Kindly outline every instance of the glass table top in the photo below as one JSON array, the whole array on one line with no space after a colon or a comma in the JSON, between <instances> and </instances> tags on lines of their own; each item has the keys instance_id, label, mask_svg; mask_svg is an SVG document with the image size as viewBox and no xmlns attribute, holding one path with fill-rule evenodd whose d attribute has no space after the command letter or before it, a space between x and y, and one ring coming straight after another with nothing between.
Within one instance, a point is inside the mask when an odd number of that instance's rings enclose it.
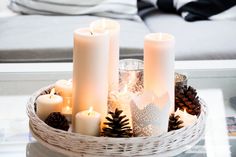
<instances>
[{"instance_id":1,"label":"glass table top","mask_svg":"<svg viewBox=\"0 0 236 157\"><path fill-rule=\"evenodd\" d=\"M72 63L40 63L38 64L4 64L0 65L0 147L0 157L19 157L23 156L32 157L64 157L64 155L50 150L36 141L29 132L28 119L26 112L26 103L31 94L36 90L46 85L51 84L60 79L71 79ZM208 106L208 115L205 134L201 141L187 151L178 155L178 157L186 157L190 156L199 157L210 156L222 156L226 157L231 156L236 156L236 136L228 136L226 117L231 117L236 116L236 104L235 100L236 92L236 62L228 61L229 62L216 61L210 63L206 61L201 61L197 62L176 62L176 71L187 74L189 78L188 84L197 89L200 98L204 100Z\"/></svg>"}]
</instances>

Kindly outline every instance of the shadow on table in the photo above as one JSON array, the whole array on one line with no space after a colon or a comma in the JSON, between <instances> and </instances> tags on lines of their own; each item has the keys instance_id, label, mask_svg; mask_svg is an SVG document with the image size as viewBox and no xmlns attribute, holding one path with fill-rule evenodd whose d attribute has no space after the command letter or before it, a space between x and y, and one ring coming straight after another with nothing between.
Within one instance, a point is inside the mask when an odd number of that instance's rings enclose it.
<instances>
[{"instance_id":1,"label":"shadow on table","mask_svg":"<svg viewBox=\"0 0 236 157\"><path fill-rule=\"evenodd\" d=\"M27 144L26 151L26 157L68 157L60 153L56 152L53 151L44 146L37 142L33 142L35 143L31 143Z\"/></svg>"}]
</instances>

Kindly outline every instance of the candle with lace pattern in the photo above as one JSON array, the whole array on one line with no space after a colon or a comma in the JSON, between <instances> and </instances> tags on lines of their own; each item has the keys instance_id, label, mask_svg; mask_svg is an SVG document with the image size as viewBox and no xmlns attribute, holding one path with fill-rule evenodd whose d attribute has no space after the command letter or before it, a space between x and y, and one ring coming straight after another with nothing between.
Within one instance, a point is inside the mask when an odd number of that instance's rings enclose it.
<instances>
[{"instance_id":1,"label":"candle with lace pattern","mask_svg":"<svg viewBox=\"0 0 236 157\"><path fill-rule=\"evenodd\" d=\"M119 69L118 71L119 65L119 39L120 25L117 21L109 19L100 19L102 20L97 20L91 23L90 28L94 31L102 31L100 30L108 31L109 37L109 63L108 76L109 90L115 90L118 88L119 82Z\"/></svg>"},{"instance_id":2,"label":"candle with lace pattern","mask_svg":"<svg viewBox=\"0 0 236 157\"><path fill-rule=\"evenodd\" d=\"M58 95L54 95L55 91L55 89L53 88L50 93L51 94L47 94L39 96L36 101L37 114L40 119L44 121L48 116L50 113L55 112L61 112L62 105L63 101L62 97Z\"/></svg>"},{"instance_id":3,"label":"candle with lace pattern","mask_svg":"<svg viewBox=\"0 0 236 157\"><path fill-rule=\"evenodd\" d=\"M170 100L170 104L168 104L170 108L170 112L174 112L174 65L175 55L174 51L175 41L174 37L170 34L164 33L150 33L152 34L148 34L145 38L144 47L144 90L147 91L153 92L160 98L164 96L164 95L168 95ZM158 104L162 106L166 104Z\"/></svg>"},{"instance_id":4,"label":"candle with lace pattern","mask_svg":"<svg viewBox=\"0 0 236 157\"><path fill-rule=\"evenodd\" d=\"M94 32L87 28L83 28L75 31L74 34L74 39L73 62L73 78L72 107L72 118L73 132L75 128L75 116L78 112L86 110L91 106L87 106L92 104L95 111L101 114L102 121L104 121L107 113L107 108L108 86L108 68L109 46L109 37L107 32L102 31L98 31Z\"/></svg>"}]
</instances>

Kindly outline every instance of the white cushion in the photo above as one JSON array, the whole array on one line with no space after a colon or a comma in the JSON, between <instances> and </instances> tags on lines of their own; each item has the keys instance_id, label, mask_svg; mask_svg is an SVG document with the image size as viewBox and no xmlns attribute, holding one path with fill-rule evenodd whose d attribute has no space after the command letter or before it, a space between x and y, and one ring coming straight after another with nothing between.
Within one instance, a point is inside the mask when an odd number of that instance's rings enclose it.
<instances>
[{"instance_id":1,"label":"white cushion","mask_svg":"<svg viewBox=\"0 0 236 157\"><path fill-rule=\"evenodd\" d=\"M191 22L187 22L181 17L177 15L170 14L164 13L164 14L156 11L149 15L144 18L144 21L149 28L153 32L165 32L170 33L174 35L176 39L176 60L205 60L210 59L208 60L217 59L236 59L236 21L226 21L228 20L220 21L205 21Z\"/></svg>"}]
</instances>

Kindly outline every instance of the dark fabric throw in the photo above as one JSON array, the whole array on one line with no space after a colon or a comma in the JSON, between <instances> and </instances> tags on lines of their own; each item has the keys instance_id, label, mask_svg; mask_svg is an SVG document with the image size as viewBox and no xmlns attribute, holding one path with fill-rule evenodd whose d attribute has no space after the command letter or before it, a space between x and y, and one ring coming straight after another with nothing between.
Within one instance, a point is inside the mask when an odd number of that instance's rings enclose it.
<instances>
[{"instance_id":1,"label":"dark fabric throw","mask_svg":"<svg viewBox=\"0 0 236 157\"><path fill-rule=\"evenodd\" d=\"M156 0L156 6L152 4L152 7L155 7L163 12L174 13L181 15L186 21L210 20L222 20L227 19L236 20L236 0L187 0L189 1L183 0ZM143 8L148 8L146 7L141 7L150 3L154 1L152 0L139 0L139 11ZM150 4L149 7L151 7Z\"/></svg>"}]
</instances>

